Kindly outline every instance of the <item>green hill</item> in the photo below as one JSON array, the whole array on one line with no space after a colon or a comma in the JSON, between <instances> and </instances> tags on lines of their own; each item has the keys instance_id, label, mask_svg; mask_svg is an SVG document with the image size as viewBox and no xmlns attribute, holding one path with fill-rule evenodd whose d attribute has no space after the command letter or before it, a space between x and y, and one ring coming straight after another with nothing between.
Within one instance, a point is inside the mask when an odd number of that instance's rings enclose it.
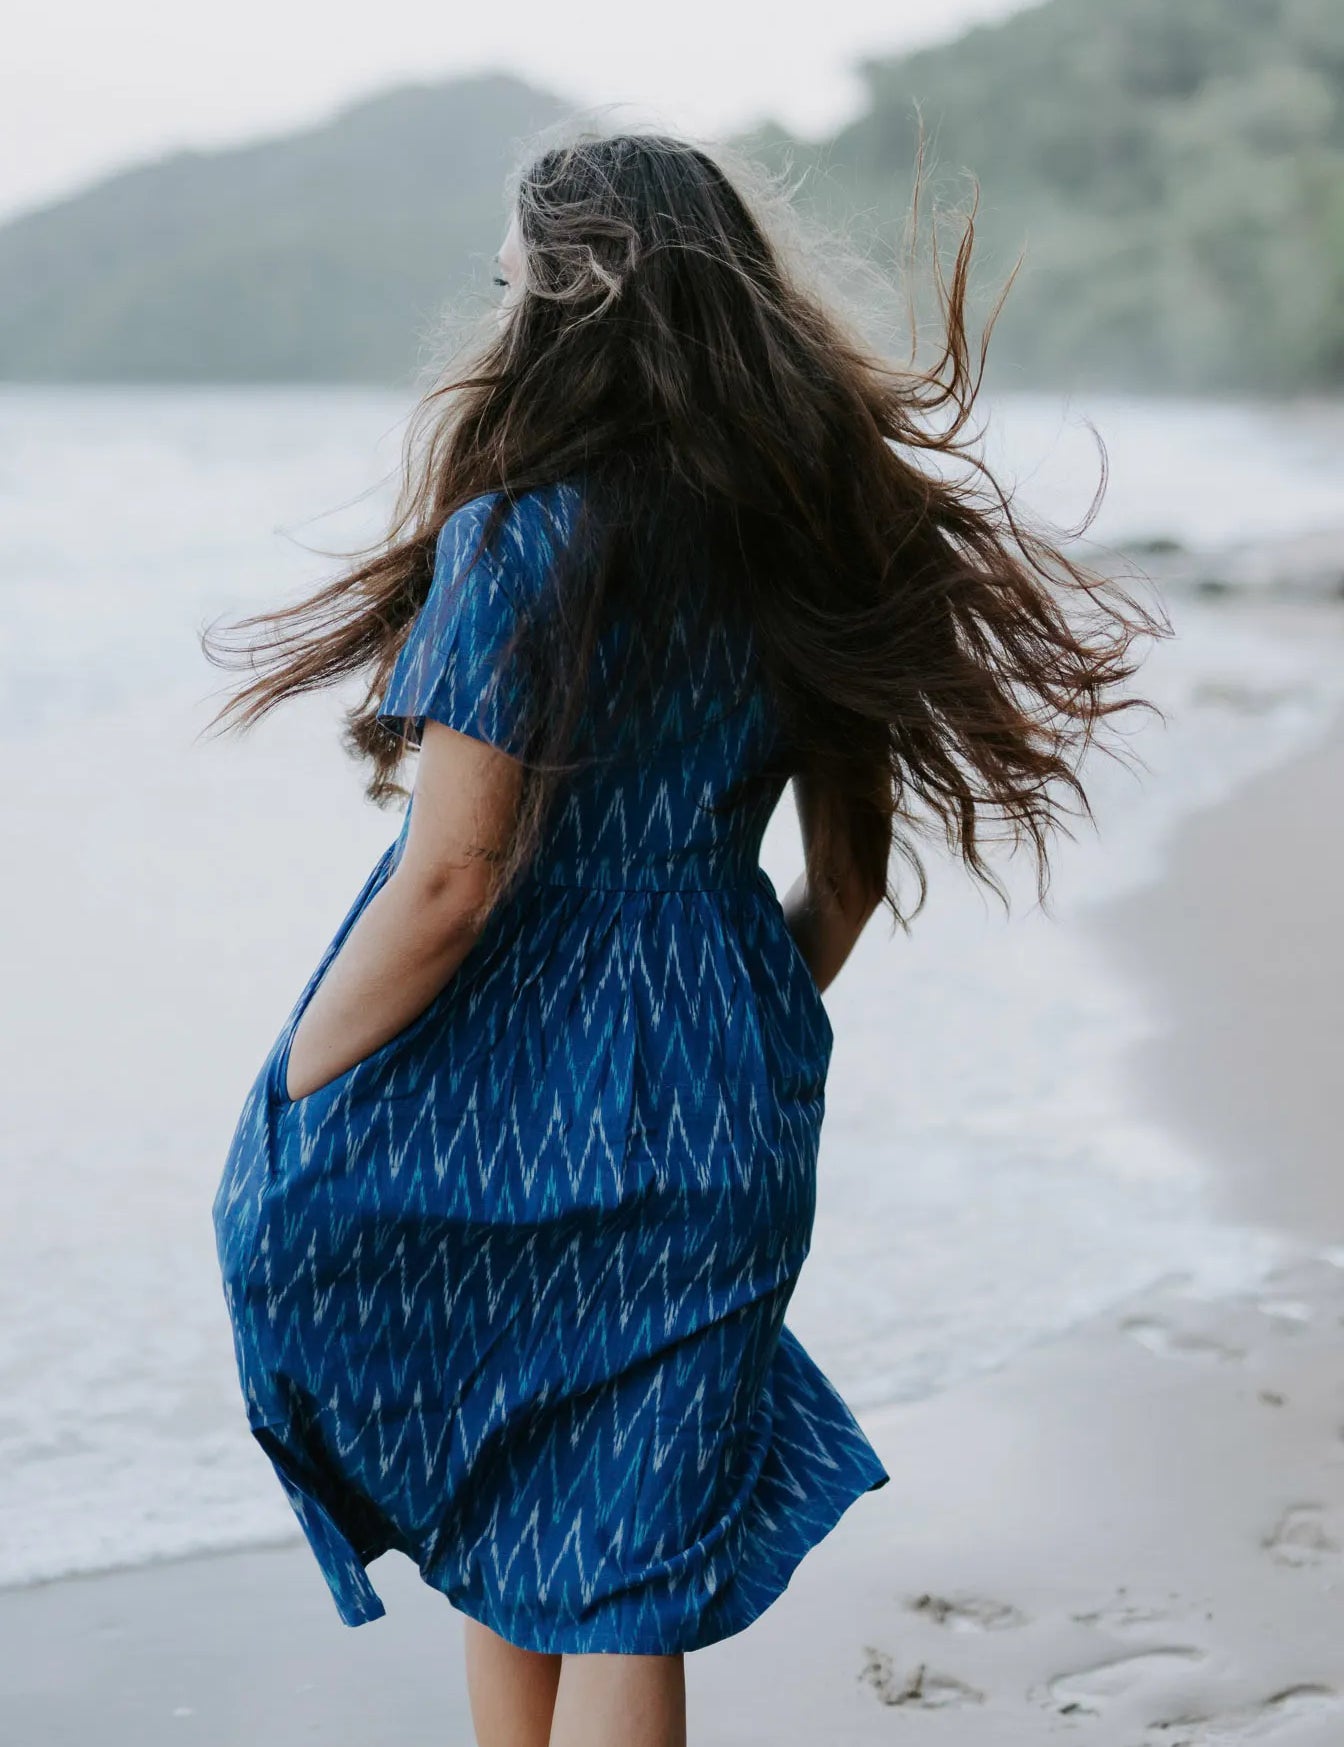
<instances>
[{"instance_id":1,"label":"green hill","mask_svg":"<svg viewBox=\"0 0 1344 1747\"><path fill-rule=\"evenodd\" d=\"M922 107L940 192L964 198L970 187L953 174L967 167L981 180L976 285L995 291L1024 244L1027 255L991 339L990 364L1021 382L1213 390L1289 390L1344 386L1344 4L1330 0L1051 0L995 25L977 27L951 45L861 66L869 97L865 114L829 143L828 155L860 201L899 218L908 199L915 98Z\"/></svg>"},{"instance_id":2,"label":"green hill","mask_svg":"<svg viewBox=\"0 0 1344 1747\"><path fill-rule=\"evenodd\" d=\"M319 128L234 150L184 153L110 178L74 197L0 227L0 376L20 380L257 381L401 381L415 363L417 343L451 287L484 282L505 225L501 186L515 139L562 116L564 104L508 76L488 76L396 90L356 105Z\"/></svg>"},{"instance_id":3,"label":"green hill","mask_svg":"<svg viewBox=\"0 0 1344 1747\"><path fill-rule=\"evenodd\" d=\"M813 196L896 237L909 200L917 101L926 122L932 191L965 206L973 170L981 184L972 317L979 323L1021 248L1027 256L993 334L987 379L1003 385L1272 392L1344 389L1344 5L1332 0L1053 0L932 50L861 63L869 99L862 115L819 148L768 127L744 142L772 159L787 145L798 163L825 164ZM465 280L480 285L502 228L501 183L517 138L565 113L559 100L503 75L401 89L348 109L322 127L233 151L184 154L113 177L75 197L0 227L0 377L29 380L324 380L405 382L435 311Z\"/></svg>"}]
</instances>

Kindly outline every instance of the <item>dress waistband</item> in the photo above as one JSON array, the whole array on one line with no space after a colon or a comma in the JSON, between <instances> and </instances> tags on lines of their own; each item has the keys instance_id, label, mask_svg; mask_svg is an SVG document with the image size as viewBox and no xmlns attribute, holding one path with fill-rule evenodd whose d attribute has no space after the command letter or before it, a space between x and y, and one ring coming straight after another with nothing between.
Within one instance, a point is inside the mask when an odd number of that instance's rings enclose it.
<instances>
[{"instance_id":1,"label":"dress waistband","mask_svg":"<svg viewBox=\"0 0 1344 1747\"><path fill-rule=\"evenodd\" d=\"M744 890L764 886L773 890L762 866L734 855L713 856L702 853L621 863L601 858L539 861L532 870L532 880L541 885L605 890L652 891Z\"/></svg>"}]
</instances>

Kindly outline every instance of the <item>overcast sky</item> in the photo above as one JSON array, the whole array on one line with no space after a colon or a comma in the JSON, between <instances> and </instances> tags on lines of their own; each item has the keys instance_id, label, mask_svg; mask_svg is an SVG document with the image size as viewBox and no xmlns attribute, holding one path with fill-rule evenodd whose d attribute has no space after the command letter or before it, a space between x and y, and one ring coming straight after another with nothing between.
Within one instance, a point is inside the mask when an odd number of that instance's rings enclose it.
<instances>
[{"instance_id":1,"label":"overcast sky","mask_svg":"<svg viewBox=\"0 0 1344 1747\"><path fill-rule=\"evenodd\" d=\"M859 93L851 69L857 59L956 35L970 23L1020 10L1023 0L785 0L682 0L655 6L636 0L514 0L510 3L412 0L235 0L206 7L179 0L10 0L0 63L0 217L42 202L124 165L186 145L217 145L316 121L347 100L401 81L493 69L512 71L574 102L630 105L622 120L655 120L709 135L772 114L803 134L820 134L854 111Z\"/></svg>"}]
</instances>

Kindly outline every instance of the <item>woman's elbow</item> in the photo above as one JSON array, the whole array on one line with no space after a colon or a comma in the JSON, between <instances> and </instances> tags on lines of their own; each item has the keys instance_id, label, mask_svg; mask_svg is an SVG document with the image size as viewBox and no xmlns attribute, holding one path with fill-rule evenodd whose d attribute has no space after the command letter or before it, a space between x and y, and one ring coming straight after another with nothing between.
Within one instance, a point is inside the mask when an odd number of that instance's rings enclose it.
<instances>
[{"instance_id":1,"label":"woman's elbow","mask_svg":"<svg viewBox=\"0 0 1344 1747\"><path fill-rule=\"evenodd\" d=\"M398 869L394 879L398 886L401 906L415 929L433 949L448 951L473 941L483 929L496 900L496 882L492 867L483 867L478 859L461 864L423 869Z\"/></svg>"}]
</instances>

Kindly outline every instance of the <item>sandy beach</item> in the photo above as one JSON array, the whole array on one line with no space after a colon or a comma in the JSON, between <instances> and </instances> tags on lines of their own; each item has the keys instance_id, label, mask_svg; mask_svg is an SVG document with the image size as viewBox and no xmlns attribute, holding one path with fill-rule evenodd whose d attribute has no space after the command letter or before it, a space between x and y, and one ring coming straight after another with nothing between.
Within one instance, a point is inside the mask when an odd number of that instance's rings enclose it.
<instances>
[{"instance_id":1,"label":"sandy beach","mask_svg":"<svg viewBox=\"0 0 1344 1747\"><path fill-rule=\"evenodd\" d=\"M1344 791L1344 735L1187 822L1161 885L1102 914L1097 929L1171 1022L1133 1061L1133 1087L1211 1161L1221 1212L1283 1233L1282 1261L1259 1288L1220 1298L1196 1295L1179 1275L979 1379L865 1418L894 1483L860 1502L800 1570L786 1595L745 1635L689 1659L693 1740L701 1747L762 1743L908 1743L984 1747L1073 1740L1109 1747L1216 1747L1246 1741L1338 1747L1344 1733L1344 1166L1337 1139L1332 1076L1344 1031L1344 937L1339 914L1344 836L1331 802ZM341 1626L306 1547L296 1546L182 1561L0 1593L4 1747L160 1746L275 1747L310 1738L330 1747L470 1741L456 1619L407 1562L389 1555L373 1571L389 1617L357 1632Z\"/></svg>"},{"instance_id":2,"label":"sandy beach","mask_svg":"<svg viewBox=\"0 0 1344 1747\"><path fill-rule=\"evenodd\" d=\"M1334 1747L1344 1731L1344 1403L1338 1359L1344 1304L1344 1265L1288 1263L1262 1294L1216 1303L1190 1300L1177 1280L991 1376L870 1421L894 1483L856 1508L800 1570L786 1595L748 1633L689 1659L693 1740L716 1747L773 1741L1006 1747L1071 1738L1116 1747L1202 1747L1263 1740ZM0 1737L8 1747L81 1747L91 1738L146 1747L189 1741L220 1747L274 1747L309 1738L333 1747L386 1743L470 1743L455 1620L408 1563L389 1556L374 1569L390 1615L357 1633L339 1625L305 1548L186 1561L0 1596L7 1697Z\"/></svg>"},{"instance_id":3,"label":"sandy beach","mask_svg":"<svg viewBox=\"0 0 1344 1747\"><path fill-rule=\"evenodd\" d=\"M1108 908L1099 923L1119 962L1155 986L1171 1029L1134 1054L1134 1096L1152 1102L1162 1119L1209 1160L1218 1210L1233 1218L1289 1229L1308 1239L1344 1240L1344 1153L1336 1088L1344 1033L1344 820L1344 727L1318 750L1245 786L1228 805L1191 818L1174 846L1168 876L1160 885Z\"/></svg>"}]
</instances>

